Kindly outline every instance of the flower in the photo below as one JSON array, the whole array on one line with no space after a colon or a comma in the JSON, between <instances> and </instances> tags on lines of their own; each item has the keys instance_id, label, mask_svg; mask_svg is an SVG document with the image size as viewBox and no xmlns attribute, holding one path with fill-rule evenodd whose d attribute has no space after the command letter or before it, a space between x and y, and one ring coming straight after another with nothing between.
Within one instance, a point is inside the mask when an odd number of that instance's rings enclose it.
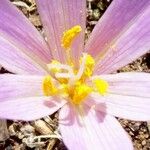
<instances>
[{"instance_id":1,"label":"flower","mask_svg":"<svg viewBox=\"0 0 150 150\"><path fill-rule=\"evenodd\" d=\"M39 12L45 31L46 39L44 39L23 14L19 11L7 0L1 0L0 7L0 64L14 74L6 74L0 75L0 118L24 120L32 120L40 118L53 113L60 109L59 114L59 127L64 142L69 149L95 149L100 149L104 150L113 149L133 149L131 142L126 133L114 116L134 120L145 121L150 119L150 89L150 75L146 73L129 72L123 73L113 73L118 69L134 60L148 51L150 46L150 17L150 2L146 0L131 0L133 1L114 0L111 4L94 29L88 41L84 47L84 40L86 12L86 0L36 0Z\"/></svg>"}]
</instances>

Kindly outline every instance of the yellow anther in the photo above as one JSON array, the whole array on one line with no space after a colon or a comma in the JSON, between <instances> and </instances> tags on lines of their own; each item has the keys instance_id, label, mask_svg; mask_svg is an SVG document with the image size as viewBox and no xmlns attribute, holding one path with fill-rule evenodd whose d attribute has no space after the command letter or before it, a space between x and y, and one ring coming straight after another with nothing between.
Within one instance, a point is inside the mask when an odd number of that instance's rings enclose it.
<instances>
[{"instance_id":1,"label":"yellow anther","mask_svg":"<svg viewBox=\"0 0 150 150\"><path fill-rule=\"evenodd\" d=\"M86 64L85 62L86 67L85 74L89 77L92 75L95 63L95 61L91 55L87 55L86 60Z\"/></svg>"},{"instance_id":2,"label":"yellow anther","mask_svg":"<svg viewBox=\"0 0 150 150\"><path fill-rule=\"evenodd\" d=\"M109 85L107 81L100 79L96 79L92 82L94 82L97 92L99 92L99 94L104 95L107 93Z\"/></svg>"},{"instance_id":3,"label":"yellow anther","mask_svg":"<svg viewBox=\"0 0 150 150\"><path fill-rule=\"evenodd\" d=\"M80 26L78 25L75 26L68 30L63 33L62 42L62 47L67 48L65 49L69 49L71 46L72 42L75 38L81 31L82 30Z\"/></svg>"},{"instance_id":4,"label":"yellow anther","mask_svg":"<svg viewBox=\"0 0 150 150\"><path fill-rule=\"evenodd\" d=\"M73 103L74 104L78 105L79 104L84 100L87 95L88 97L88 94L92 92L92 88L85 84L80 83L82 82L77 82L75 86L71 92L70 95L71 98Z\"/></svg>"},{"instance_id":5,"label":"yellow anther","mask_svg":"<svg viewBox=\"0 0 150 150\"><path fill-rule=\"evenodd\" d=\"M95 64L95 61L93 57L91 55L87 54L86 57L86 65L88 66L92 66L92 68Z\"/></svg>"},{"instance_id":6,"label":"yellow anther","mask_svg":"<svg viewBox=\"0 0 150 150\"><path fill-rule=\"evenodd\" d=\"M85 68L84 72L81 79L82 80L84 81L85 79L90 77L93 73L94 68L95 64L95 62L94 58L90 55L88 55L90 54L86 55ZM81 63L83 58L81 58L80 63Z\"/></svg>"},{"instance_id":7,"label":"yellow anther","mask_svg":"<svg viewBox=\"0 0 150 150\"><path fill-rule=\"evenodd\" d=\"M53 85L52 78L49 76L45 76L43 80L43 92L45 96L49 96L54 95L57 93L57 89L54 84Z\"/></svg>"}]
</instances>

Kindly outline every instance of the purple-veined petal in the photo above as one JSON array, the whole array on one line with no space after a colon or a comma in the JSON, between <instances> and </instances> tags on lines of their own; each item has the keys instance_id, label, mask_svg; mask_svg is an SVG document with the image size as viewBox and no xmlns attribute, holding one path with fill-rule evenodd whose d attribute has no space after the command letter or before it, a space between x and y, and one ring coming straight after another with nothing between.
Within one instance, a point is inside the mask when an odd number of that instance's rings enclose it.
<instances>
[{"instance_id":1,"label":"purple-veined petal","mask_svg":"<svg viewBox=\"0 0 150 150\"><path fill-rule=\"evenodd\" d=\"M116 1L112 1L112 2L108 8L95 27L86 46L86 50L91 54L94 56L99 58L99 55L102 55L103 50L105 52L111 45L112 47L112 41L117 38L133 24L137 19L139 15L143 13L144 10L148 7L149 1L145 0L142 1L138 0L131 0L133 1L128 0L124 1L120 0L114 0Z\"/></svg>"},{"instance_id":2,"label":"purple-veined petal","mask_svg":"<svg viewBox=\"0 0 150 150\"><path fill-rule=\"evenodd\" d=\"M148 1L146 2L147 6L143 9L145 10L142 9L140 13L135 20L132 21L127 27L120 35L115 41L112 41L111 45L108 49L104 55L102 59L100 59L95 70L96 73L99 74L111 73L124 66L141 56L147 52L149 52L148 51L150 47L150 25L149 27L150 21L150 17L149 19L150 13L150 1Z\"/></svg>"},{"instance_id":3,"label":"purple-veined petal","mask_svg":"<svg viewBox=\"0 0 150 150\"><path fill-rule=\"evenodd\" d=\"M28 76L22 75L17 75L7 74L4 74L0 75L0 86L1 84L0 93L0 102L3 101L11 99L19 98L32 97L40 96L44 96L42 89L42 83L43 77L41 76L32 76L26 75Z\"/></svg>"},{"instance_id":4,"label":"purple-veined petal","mask_svg":"<svg viewBox=\"0 0 150 150\"><path fill-rule=\"evenodd\" d=\"M97 93L92 93L85 102L90 106L95 105L95 108L106 113L108 113L115 116L127 119L141 121L145 121L150 120L150 74L146 73L118 73L120 74L105 75L99 76L100 78L105 80L108 81L109 85L108 94L107 92L105 96L102 96Z\"/></svg>"},{"instance_id":5,"label":"purple-veined petal","mask_svg":"<svg viewBox=\"0 0 150 150\"><path fill-rule=\"evenodd\" d=\"M100 112L95 112L94 109L90 109L87 107L84 108L83 113L82 120L78 120L78 115L72 108L67 105L65 105L60 111L59 117L60 121L59 125L61 134L62 134L62 138L68 149L72 150L92 150L90 149L97 150L110 150L110 149L114 150L118 150L122 149L126 150L126 149L130 150L133 149L132 144L129 138L117 120L113 117Z\"/></svg>"},{"instance_id":6,"label":"purple-veined petal","mask_svg":"<svg viewBox=\"0 0 150 150\"><path fill-rule=\"evenodd\" d=\"M2 37L0 37L0 64L6 69L11 72L21 74L36 74L34 75L41 74L45 74L47 73L45 69L39 65L37 64L39 63L34 62L33 59L32 59L26 55L11 43ZM46 64L45 65L46 67Z\"/></svg>"},{"instance_id":7,"label":"purple-veined petal","mask_svg":"<svg viewBox=\"0 0 150 150\"><path fill-rule=\"evenodd\" d=\"M86 0L49 0L36 0L39 11L44 27L48 42L53 54L54 58L58 60L65 61L66 56L65 55L65 51L61 46L61 38L63 34L63 32L76 25L80 25L82 27L82 31L78 37L75 40L72 47L72 57L73 55L74 59L78 59L79 56L81 52L82 49L83 51L84 39L84 34L85 26L86 20L85 22L86 16Z\"/></svg>"},{"instance_id":8,"label":"purple-veined petal","mask_svg":"<svg viewBox=\"0 0 150 150\"><path fill-rule=\"evenodd\" d=\"M10 43L20 51L21 52L17 54L23 55L21 54L23 53L32 59L33 59L34 62L40 64L40 65L44 65L50 61L51 57L50 52L46 43L44 40L44 39L36 29L28 20L22 13L22 12L17 9L9 0L1 0L0 5L0 34L1 38L2 38ZM1 48L0 52L2 53L3 50ZM10 54L12 50L9 50ZM2 64L5 68L5 62L4 65ZM6 60L8 59L6 58L5 58Z\"/></svg>"},{"instance_id":9,"label":"purple-veined petal","mask_svg":"<svg viewBox=\"0 0 150 150\"><path fill-rule=\"evenodd\" d=\"M55 112L60 108L66 103L66 101L57 97L46 97L42 96L44 97L30 97L14 99L10 100L2 101L0 103L0 118L10 119L17 120L23 120L28 121L38 119L46 116L49 115L53 114Z\"/></svg>"}]
</instances>

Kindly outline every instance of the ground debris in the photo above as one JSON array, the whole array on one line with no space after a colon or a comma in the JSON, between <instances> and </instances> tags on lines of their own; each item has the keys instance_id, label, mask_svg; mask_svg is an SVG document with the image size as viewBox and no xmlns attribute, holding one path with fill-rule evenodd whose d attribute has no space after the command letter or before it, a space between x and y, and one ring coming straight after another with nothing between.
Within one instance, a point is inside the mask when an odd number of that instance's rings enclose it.
<instances>
[{"instance_id":1,"label":"ground debris","mask_svg":"<svg viewBox=\"0 0 150 150\"><path fill-rule=\"evenodd\" d=\"M41 120L38 120L34 122L33 125L36 131L43 135L52 134L53 132L53 130L50 126L48 127L45 121Z\"/></svg>"}]
</instances>

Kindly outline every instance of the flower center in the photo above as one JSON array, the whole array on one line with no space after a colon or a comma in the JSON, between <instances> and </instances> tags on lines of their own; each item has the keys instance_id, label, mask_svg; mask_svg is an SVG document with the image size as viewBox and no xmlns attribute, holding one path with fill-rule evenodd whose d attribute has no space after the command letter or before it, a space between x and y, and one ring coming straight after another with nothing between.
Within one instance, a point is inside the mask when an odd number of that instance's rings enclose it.
<instances>
[{"instance_id":1,"label":"flower center","mask_svg":"<svg viewBox=\"0 0 150 150\"><path fill-rule=\"evenodd\" d=\"M108 83L105 81L101 79L94 79L91 83L90 79L93 73L94 68L95 64L95 61L91 55L84 53L80 60L79 59L80 66L78 70L76 70L74 66L69 64L61 64L58 60L54 60L49 64L47 66L50 72L50 75L44 77L43 82L43 92L45 96L50 96L57 95L67 99L72 103L76 105L78 105L85 100L86 97L92 92L97 92L102 95L106 94L108 89ZM62 39L63 47L67 49L68 49L76 35L81 31L81 27L80 26L76 26L63 33L64 34Z\"/></svg>"}]
</instances>

